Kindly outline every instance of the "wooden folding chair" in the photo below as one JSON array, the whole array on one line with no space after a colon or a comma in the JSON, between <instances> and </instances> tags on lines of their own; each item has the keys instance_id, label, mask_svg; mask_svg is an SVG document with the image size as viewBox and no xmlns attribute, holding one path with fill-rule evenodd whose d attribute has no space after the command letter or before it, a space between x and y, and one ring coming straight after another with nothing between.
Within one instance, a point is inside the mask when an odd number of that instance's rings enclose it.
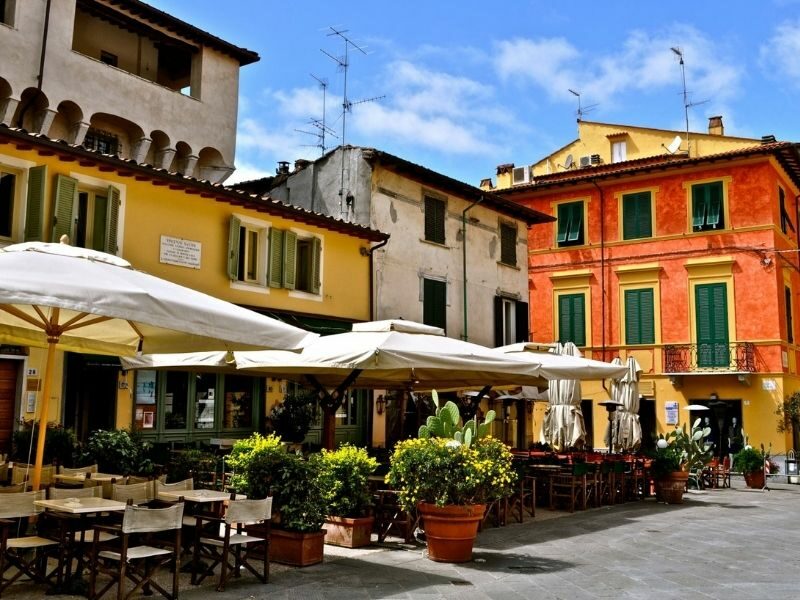
<instances>
[{"instance_id":1,"label":"wooden folding chair","mask_svg":"<svg viewBox=\"0 0 800 600\"><path fill-rule=\"evenodd\" d=\"M122 502L127 502L131 501L134 505L146 504L155 499L154 488L155 482L149 479L148 481L126 485L113 484L112 487L111 499Z\"/></svg>"},{"instance_id":2,"label":"wooden folding chair","mask_svg":"<svg viewBox=\"0 0 800 600\"><path fill-rule=\"evenodd\" d=\"M24 492L4 495L0 504L0 594L24 575L38 583L47 583L55 574L59 587L62 582L64 553L63 534L54 539L38 535L25 535L29 526L28 519L42 512L33 502L44 499L44 490L34 492ZM58 567L52 572L47 574L47 560L48 552L56 552L58 557ZM6 572L12 568L17 570L12 576L6 578Z\"/></svg>"},{"instance_id":3,"label":"wooden folding chair","mask_svg":"<svg viewBox=\"0 0 800 600\"><path fill-rule=\"evenodd\" d=\"M165 508L145 508L127 505L121 525L95 525L92 546L92 564L89 588L89 599L94 600L100 598L116 584L118 600L129 598L141 590L148 596L152 587L169 600L176 600L179 592L179 561L181 532L184 503L177 503ZM157 570L165 565L172 568L172 589L170 593L153 579ZM110 581L97 592L97 578L99 574L110 576ZM111 542L101 543L101 536L104 532L120 538ZM135 586L125 595L125 579L132 581ZM160 533L168 533L167 537L155 535Z\"/></svg>"},{"instance_id":4,"label":"wooden folding chair","mask_svg":"<svg viewBox=\"0 0 800 600\"><path fill-rule=\"evenodd\" d=\"M196 515L196 535L193 564L192 584L196 585L212 574L217 564L221 565L220 576L216 591L224 591L227 581L232 577L239 577L241 568L245 568L258 578L262 583L269 583L269 538L272 497L259 500L230 500L224 518L207 515ZM242 527L253 524L264 524L264 538L245 531ZM263 564L262 574L249 563L255 555ZM260 547L260 554L250 553L251 545ZM208 559L211 563L207 569L201 565L201 559ZM214 528L216 535L208 536L208 523ZM220 525L225 527L220 534ZM232 557L234 562L229 562Z\"/></svg>"},{"instance_id":5,"label":"wooden folding chair","mask_svg":"<svg viewBox=\"0 0 800 600\"><path fill-rule=\"evenodd\" d=\"M383 543L389 534L395 534L402 538L406 543L412 542L414 530L418 520L413 513L404 510L400 504L398 492L394 490L377 490L374 495L374 507L375 521L373 527L378 536L378 542Z\"/></svg>"}]
</instances>

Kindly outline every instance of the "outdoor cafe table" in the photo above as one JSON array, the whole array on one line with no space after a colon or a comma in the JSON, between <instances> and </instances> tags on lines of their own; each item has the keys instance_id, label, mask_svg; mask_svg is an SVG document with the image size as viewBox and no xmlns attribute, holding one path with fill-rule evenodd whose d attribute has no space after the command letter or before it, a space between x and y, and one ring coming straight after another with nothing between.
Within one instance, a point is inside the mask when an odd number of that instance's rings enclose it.
<instances>
[{"instance_id":1,"label":"outdoor cafe table","mask_svg":"<svg viewBox=\"0 0 800 600\"><path fill-rule=\"evenodd\" d=\"M222 502L231 499L231 493L217 490L200 489L194 490L184 490L164 491L158 492L158 499L166 501L175 502L183 498L185 502L200 503L209 503ZM247 496L242 494L236 494L234 499L238 500L247 499Z\"/></svg>"},{"instance_id":2,"label":"outdoor cafe table","mask_svg":"<svg viewBox=\"0 0 800 600\"><path fill-rule=\"evenodd\" d=\"M103 485L104 484L110 484L116 482L122 483L125 477L121 475L102 473L90 473L90 480L95 482L103 486L104 491L104 495L109 494L111 489L110 485ZM82 485L87 479L86 474L81 473L79 474L57 474L53 476L55 480L62 483L72 485Z\"/></svg>"},{"instance_id":3,"label":"outdoor cafe table","mask_svg":"<svg viewBox=\"0 0 800 600\"><path fill-rule=\"evenodd\" d=\"M79 516L80 543L82 548L85 541L86 519L88 515L106 512L120 512L125 510L126 503L103 498L91 497L71 498L40 500L33 501L35 506L45 509L54 517L62 519ZM66 580L69 581L71 573L71 558L76 549L74 534L68 538L69 547L69 556L67 564ZM83 552L76 552L78 560L76 574L80 577L82 572L83 564Z\"/></svg>"}]
</instances>

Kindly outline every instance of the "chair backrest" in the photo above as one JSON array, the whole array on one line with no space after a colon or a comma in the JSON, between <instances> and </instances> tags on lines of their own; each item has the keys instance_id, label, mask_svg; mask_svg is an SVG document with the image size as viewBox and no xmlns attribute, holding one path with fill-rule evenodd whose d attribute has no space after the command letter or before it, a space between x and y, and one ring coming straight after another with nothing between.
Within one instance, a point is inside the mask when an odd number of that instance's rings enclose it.
<instances>
[{"instance_id":1,"label":"chair backrest","mask_svg":"<svg viewBox=\"0 0 800 600\"><path fill-rule=\"evenodd\" d=\"M54 483L55 470L55 466L51 465L47 466L43 466L41 470L40 481L40 485L44 486L48 486ZM33 470L31 468L31 475Z\"/></svg>"},{"instance_id":2,"label":"chair backrest","mask_svg":"<svg viewBox=\"0 0 800 600\"><path fill-rule=\"evenodd\" d=\"M141 483L145 483L153 480L151 477L143 476L137 476L131 475L126 478L126 484L129 485Z\"/></svg>"},{"instance_id":3,"label":"chair backrest","mask_svg":"<svg viewBox=\"0 0 800 600\"><path fill-rule=\"evenodd\" d=\"M153 509L131 506L126 506L123 520L122 529L123 533L143 533L163 531L178 529L182 528L182 520L184 508L184 503L181 502L165 508L153 508Z\"/></svg>"},{"instance_id":4,"label":"chair backrest","mask_svg":"<svg viewBox=\"0 0 800 600\"><path fill-rule=\"evenodd\" d=\"M722 463L722 467L724 471L726 471L730 470L730 458L729 456L725 456Z\"/></svg>"},{"instance_id":5,"label":"chair backrest","mask_svg":"<svg viewBox=\"0 0 800 600\"><path fill-rule=\"evenodd\" d=\"M73 488L64 488L50 487L48 490L48 498L51 499L77 498L102 497L102 486L91 486L93 487Z\"/></svg>"},{"instance_id":6,"label":"chair backrest","mask_svg":"<svg viewBox=\"0 0 800 600\"><path fill-rule=\"evenodd\" d=\"M40 490L35 492L26 492L5 494L0 503L0 518L18 518L31 516L41 512L44 510L33 505L35 500L41 500L45 498L44 490Z\"/></svg>"},{"instance_id":7,"label":"chair backrest","mask_svg":"<svg viewBox=\"0 0 800 600\"><path fill-rule=\"evenodd\" d=\"M27 484L24 481L23 483L15 484L4 486L0 486L0 493L17 493L26 491Z\"/></svg>"},{"instance_id":8,"label":"chair backrest","mask_svg":"<svg viewBox=\"0 0 800 600\"><path fill-rule=\"evenodd\" d=\"M8 479L8 463L3 462L0 466L0 482L6 482Z\"/></svg>"},{"instance_id":9,"label":"chair backrest","mask_svg":"<svg viewBox=\"0 0 800 600\"><path fill-rule=\"evenodd\" d=\"M245 524L261 522L271 518L272 496L264 499L230 500L225 515L225 520L227 524L238 523Z\"/></svg>"},{"instance_id":10,"label":"chair backrest","mask_svg":"<svg viewBox=\"0 0 800 600\"><path fill-rule=\"evenodd\" d=\"M183 491L194 490L194 480L190 478L181 481L167 484L168 483L163 483L159 480L155 480L155 485L156 495L161 492Z\"/></svg>"},{"instance_id":11,"label":"chair backrest","mask_svg":"<svg viewBox=\"0 0 800 600\"><path fill-rule=\"evenodd\" d=\"M148 502L154 500L154 486L152 481L127 485L112 485L112 499L117 501L126 502L131 499L134 504L139 504Z\"/></svg>"},{"instance_id":12,"label":"chair backrest","mask_svg":"<svg viewBox=\"0 0 800 600\"><path fill-rule=\"evenodd\" d=\"M32 475L34 469L34 465L25 463L14 463L14 466L12 470L12 484L19 484L29 480ZM42 467L40 481L41 485L48 485L52 484L54 480L55 468L53 465L47 465Z\"/></svg>"},{"instance_id":13,"label":"chair backrest","mask_svg":"<svg viewBox=\"0 0 800 600\"><path fill-rule=\"evenodd\" d=\"M69 468L61 466L59 468L59 474L68 475L83 475L91 473L98 473L98 467L97 463L92 465L75 468Z\"/></svg>"}]
</instances>

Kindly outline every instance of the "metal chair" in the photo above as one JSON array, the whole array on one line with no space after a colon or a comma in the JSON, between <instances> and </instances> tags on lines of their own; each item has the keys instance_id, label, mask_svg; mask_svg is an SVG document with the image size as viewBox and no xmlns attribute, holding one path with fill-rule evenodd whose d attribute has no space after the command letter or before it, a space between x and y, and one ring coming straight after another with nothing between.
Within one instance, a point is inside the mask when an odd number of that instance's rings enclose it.
<instances>
[{"instance_id":1,"label":"metal chair","mask_svg":"<svg viewBox=\"0 0 800 600\"><path fill-rule=\"evenodd\" d=\"M118 525L95 525L92 546L92 564L89 587L89 599L94 600L101 597L116 584L118 600L131 597L141 589L148 596L151 587L170 600L177 600L179 588L179 562L181 529L184 504L178 503L168 507L155 509L138 507L130 505L126 507L122 523ZM170 593L153 579L157 569L166 566L172 566L172 589ZM111 580L97 592L97 574L109 575ZM100 537L103 532L119 537L115 541L102 543ZM126 595L124 590L126 578L133 582L134 586ZM168 537L156 537L157 533L170 533Z\"/></svg>"},{"instance_id":2,"label":"metal chair","mask_svg":"<svg viewBox=\"0 0 800 600\"><path fill-rule=\"evenodd\" d=\"M239 577L241 567L246 568L263 583L269 583L269 539L272 497L260 500L230 500L224 518L201 515L196 516L196 536L194 552L192 584L196 585L212 574L217 564L221 565L220 577L216 591L224 591L226 583L232 576ZM263 570L261 574L247 560L251 558L250 545L261 546L261 552L257 559L263 562ZM259 531L259 535L243 530L243 525L263 524L263 530ZM210 524L218 535L208 536L205 526ZM201 559L209 559L212 563L207 569L201 565ZM220 532L220 525L225 528ZM234 562L230 563L232 557Z\"/></svg>"},{"instance_id":3,"label":"metal chair","mask_svg":"<svg viewBox=\"0 0 800 600\"><path fill-rule=\"evenodd\" d=\"M33 502L44 499L44 490L34 492L24 492L4 495L0 504L0 594L24 575L38 583L46 583L53 575L57 575L57 583L60 587L63 572L62 568L64 559L64 544L60 544L60 540L38 535L25 535L29 525L28 519L42 512ZM51 574L47 573L47 559L48 551L58 551L58 567ZM6 577L6 572L13 567L17 571L10 577Z\"/></svg>"}]
</instances>

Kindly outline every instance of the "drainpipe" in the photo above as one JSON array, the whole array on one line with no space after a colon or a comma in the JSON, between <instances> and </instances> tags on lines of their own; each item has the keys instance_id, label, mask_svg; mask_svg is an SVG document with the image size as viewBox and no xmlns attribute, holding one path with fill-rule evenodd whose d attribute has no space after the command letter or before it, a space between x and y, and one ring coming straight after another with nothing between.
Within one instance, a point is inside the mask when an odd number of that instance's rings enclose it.
<instances>
[{"instance_id":1,"label":"drainpipe","mask_svg":"<svg viewBox=\"0 0 800 600\"><path fill-rule=\"evenodd\" d=\"M606 355L606 296L605 267L605 240L604 193L602 189L593 178L591 182L599 192L600 198L600 267L601 271L600 276L601 298L601 360L605 361ZM606 382L604 379L602 385L606 390Z\"/></svg>"},{"instance_id":2,"label":"drainpipe","mask_svg":"<svg viewBox=\"0 0 800 600\"><path fill-rule=\"evenodd\" d=\"M361 251L369 257L369 291L370 295L369 304L369 313L371 321L375 320L375 296L373 286L374 288L374 264L373 253L377 250L387 245L389 241L389 236L385 240L367 249Z\"/></svg>"},{"instance_id":3,"label":"drainpipe","mask_svg":"<svg viewBox=\"0 0 800 600\"><path fill-rule=\"evenodd\" d=\"M37 78L37 93L21 108L19 116L17 120L17 127L22 128L24 116L29 108L41 93L43 85L43 78L45 61L49 26L51 4L52 0L47 0L46 7L40 61L39 72Z\"/></svg>"},{"instance_id":4,"label":"drainpipe","mask_svg":"<svg viewBox=\"0 0 800 600\"><path fill-rule=\"evenodd\" d=\"M485 199L482 194L479 199L473 202L462 211L462 251L463 273L463 328L462 339L468 342L468 327L467 304L467 255L466 251L467 231L466 213Z\"/></svg>"}]
</instances>

